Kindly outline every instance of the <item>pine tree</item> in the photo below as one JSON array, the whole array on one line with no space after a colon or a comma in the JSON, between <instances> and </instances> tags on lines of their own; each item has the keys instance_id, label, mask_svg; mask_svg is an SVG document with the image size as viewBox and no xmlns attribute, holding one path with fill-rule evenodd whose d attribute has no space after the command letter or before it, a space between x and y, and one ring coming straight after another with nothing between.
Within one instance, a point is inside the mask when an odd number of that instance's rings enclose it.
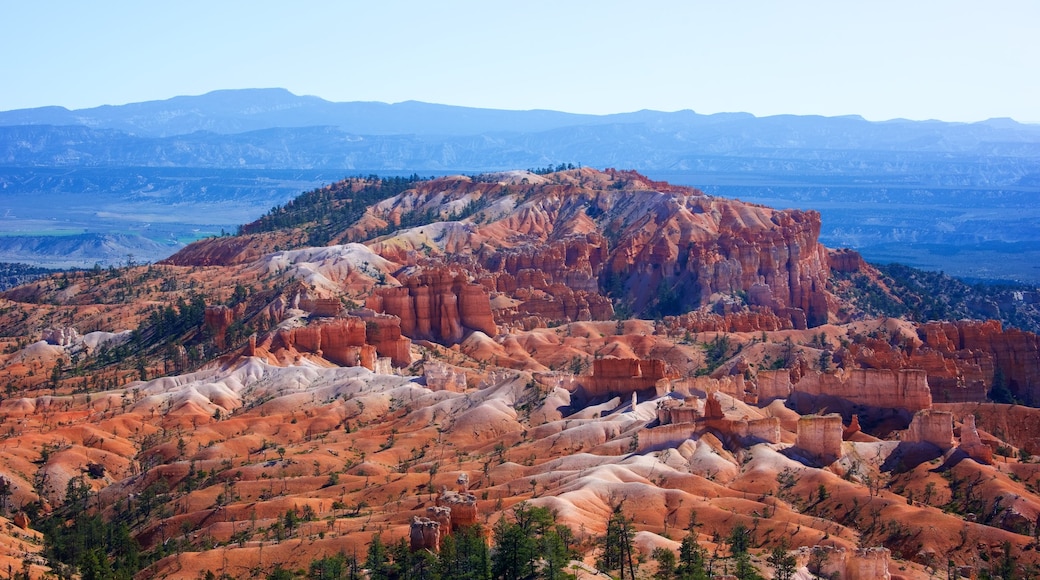
<instances>
[{"instance_id":1,"label":"pine tree","mask_svg":"<svg viewBox=\"0 0 1040 580\"><path fill-rule=\"evenodd\" d=\"M601 567L607 570L619 570L621 580L630 579L635 579L632 545L634 534L634 529L629 519L624 515L621 504L615 505L607 524L607 532L603 542L603 552L601 558Z\"/></svg>"}]
</instances>

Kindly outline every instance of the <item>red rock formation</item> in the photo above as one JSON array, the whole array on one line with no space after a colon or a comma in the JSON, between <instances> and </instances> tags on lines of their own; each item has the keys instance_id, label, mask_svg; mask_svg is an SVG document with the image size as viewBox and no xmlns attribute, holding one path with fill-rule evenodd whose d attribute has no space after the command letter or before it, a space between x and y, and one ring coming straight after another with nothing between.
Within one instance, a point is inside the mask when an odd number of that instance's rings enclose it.
<instances>
[{"instance_id":1,"label":"red rock formation","mask_svg":"<svg viewBox=\"0 0 1040 580\"><path fill-rule=\"evenodd\" d=\"M974 414L968 414L964 418L960 431L960 440L959 449L963 451L970 457L979 463L988 464L992 464L993 460L993 449L982 442L976 427Z\"/></svg>"},{"instance_id":2,"label":"red rock formation","mask_svg":"<svg viewBox=\"0 0 1040 580\"><path fill-rule=\"evenodd\" d=\"M849 425L844 428L842 438L843 436L843 440L848 440L857 433L861 432L861 426L859 422L857 414L853 414Z\"/></svg>"},{"instance_id":3,"label":"red rock formation","mask_svg":"<svg viewBox=\"0 0 1040 580\"><path fill-rule=\"evenodd\" d=\"M828 264L832 271L844 273L850 273L862 271L867 268L866 262L858 252L847 248L828 250Z\"/></svg>"},{"instance_id":4,"label":"red rock formation","mask_svg":"<svg viewBox=\"0 0 1040 580\"><path fill-rule=\"evenodd\" d=\"M804 451L811 457L822 465L828 465L843 456L842 447L842 438L843 428L841 416L836 413L824 416L811 415L800 417L797 426L797 437L795 446Z\"/></svg>"},{"instance_id":5,"label":"red rock formation","mask_svg":"<svg viewBox=\"0 0 1040 580\"><path fill-rule=\"evenodd\" d=\"M695 437L698 429L697 425L693 423L677 423L641 430L638 435L638 449L640 453L659 450L670 447L676 447L686 441Z\"/></svg>"},{"instance_id":6,"label":"red rock formation","mask_svg":"<svg viewBox=\"0 0 1040 580\"><path fill-rule=\"evenodd\" d=\"M713 293L729 294L750 289L757 284L766 286L772 298L771 308L778 311L789 308L802 310L811 327L826 322L828 317L826 283L830 273L826 251L818 242L820 219L817 212L777 211L751 205L696 196L675 196L662 204L659 212L648 220L645 234L622 237L607 266L607 274L627 280L627 287L635 293L637 307L651 303L659 286L679 288L693 307L704 305Z\"/></svg>"},{"instance_id":7,"label":"red rock formation","mask_svg":"<svg viewBox=\"0 0 1040 580\"><path fill-rule=\"evenodd\" d=\"M402 336L401 321L397 316L378 314L370 310L365 309L357 311L353 314L365 321L367 343L373 345L380 356L389 357L393 366L402 367L411 364L411 355L410 351L411 341L407 338Z\"/></svg>"},{"instance_id":8,"label":"red rock formation","mask_svg":"<svg viewBox=\"0 0 1040 580\"><path fill-rule=\"evenodd\" d=\"M213 335L215 344L219 350L223 350L227 348L226 339L226 332L234 320L235 316L235 310L224 305L217 305L215 306L207 306L204 313L204 323Z\"/></svg>"},{"instance_id":9,"label":"red rock formation","mask_svg":"<svg viewBox=\"0 0 1040 580\"><path fill-rule=\"evenodd\" d=\"M413 516L410 526L410 530L409 534L411 551L428 550L434 552L439 551L441 536L441 526L439 522L423 517L417 516Z\"/></svg>"},{"instance_id":10,"label":"red rock formation","mask_svg":"<svg viewBox=\"0 0 1040 580\"><path fill-rule=\"evenodd\" d=\"M554 284L559 284L573 291L593 294L598 292L598 276L607 254L607 240L600 233L579 234L555 240L543 245L525 245L497 251L481 264L492 274L508 274L497 276L497 290L508 293L514 292L521 287L544 288Z\"/></svg>"},{"instance_id":11,"label":"red rock formation","mask_svg":"<svg viewBox=\"0 0 1040 580\"><path fill-rule=\"evenodd\" d=\"M813 557L813 551L823 550L824 555L819 572L823 577L840 578L844 580L888 580L892 578L889 568L891 553L888 548L880 547L849 549L843 547L827 546L803 547L794 553L799 567L805 567Z\"/></svg>"},{"instance_id":12,"label":"red rock formation","mask_svg":"<svg viewBox=\"0 0 1040 580\"><path fill-rule=\"evenodd\" d=\"M791 385L791 392L815 396L830 396L844 399L856 404L880 408L905 409L913 411L930 408L932 403L925 372L921 370L840 369L833 373L809 372ZM783 378L767 371L760 371L759 392L763 399L781 397L787 386ZM789 371L775 371L781 375Z\"/></svg>"},{"instance_id":13,"label":"red rock formation","mask_svg":"<svg viewBox=\"0 0 1040 580\"><path fill-rule=\"evenodd\" d=\"M688 397L681 401L673 398L665 399L658 404L657 412L658 420L661 425L684 423L692 423L701 417L701 413L697 405L697 401L696 397Z\"/></svg>"},{"instance_id":14,"label":"red rock formation","mask_svg":"<svg viewBox=\"0 0 1040 580\"><path fill-rule=\"evenodd\" d=\"M438 505L444 506L450 508L451 520L451 530L456 531L464 527L478 523L477 500L474 494L467 492L460 492L444 490L437 500Z\"/></svg>"},{"instance_id":15,"label":"red rock formation","mask_svg":"<svg viewBox=\"0 0 1040 580\"><path fill-rule=\"evenodd\" d=\"M705 401L704 418L707 419L723 419L725 415L722 409L721 400L713 393L709 393Z\"/></svg>"},{"instance_id":16,"label":"red rock formation","mask_svg":"<svg viewBox=\"0 0 1040 580\"><path fill-rule=\"evenodd\" d=\"M435 340L447 344L456 344L461 341L466 329L480 331L492 337L498 333L491 311L489 294L482 285L467 282L466 276L462 271L445 268L423 270L415 274L405 274L397 276L404 286L395 288L378 288L365 305L378 312L383 312L399 317L403 334L413 339Z\"/></svg>"},{"instance_id":17,"label":"red rock formation","mask_svg":"<svg viewBox=\"0 0 1040 580\"><path fill-rule=\"evenodd\" d=\"M1015 396L1027 401L1040 402L1040 336L1015 329L1004 330L999 322L991 320L986 322L968 321L923 324L919 330L926 345L943 353L945 357L953 359L964 383L970 384L975 381L981 381L991 386L995 371L999 368L1007 382L1007 386Z\"/></svg>"},{"instance_id":18,"label":"red rock formation","mask_svg":"<svg viewBox=\"0 0 1040 580\"><path fill-rule=\"evenodd\" d=\"M350 367L362 366L375 371L377 355L384 354L391 357L398 366L409 363L408 359L400 360L402 343L408 340L399 338L395 340L391 338L394 319L387 317L370 317L370 320L379 322L371 325L362 318L351 316L332 319L321 319L304 327L282 329L277 332L277 339L271 346L276 349L281 348L312 353L338 365ZM375 345L368 343L369 333L375 334L378 341ZM381 345L390 352L380 352L378 345Z\"/></svg>"},{"instance_id":19,"label":"red rock formation","mask_svg":"<svg viewBox=\"0 0 1040 580\"><path fill-rule=\"evenodd\" d=\"M338 316L343 311L343 305L338 299L332 298L324 298L322 299L301 299L299 302L299 308L315 316L330 317Z\"/></svg>"},{"instance_id":20,"label":"red rock formation","mask_svg":"<svg viewBox=\"0 0 1040 580\"><path fill-rule=\"evenodd\" d=\"M929 322L918 326L919 345L911 344L907 341L884 338L869 338L858 340L849 347L851 357L856 363L870 368L885 369L918 368L926 371L934 402L948 403L984 401L998 368L1013 395L1025 401L1040 402L1040 335L1014 329L1004 330L998 321L958 321L954 322Z\"/></svg>"},{"instance_id":21,"label":"red rock formation","mask_svg":"<svg viewBox=\"0 0 1040 580\"><path fill-rule=\"evenodd\" d=\"M677 378L674 374L667 373L664 361L653 359L648 360L636 359L602 358L593 361L593 373L591 377L585 377L583 383L587 396L598 397L609 395L619 395L624 396L637 392L654 389L656 395L658 390L663 391L669 378Z\"/></svg>"},{"instance_id":22,"label":"red rock formation","mask_svg":"<svg viewBox=\"0 0 1040 580\"><path fill-rule=\"evenodd\" d=\"M23 512L18 512L13 519L13 523L19 528L24 530L28 530L30 526L30 521L27 515Z\"/></svg>"},{"instance_id":23,"label":"red rock formation","mask_svg":"<svg viewBox=\"0 0 1040 580\"><path fill-rule=\"evenodd\" d=\"M982 404L949 404L937 405L938 408L951 411L958 417L967 422L967 415L973 415L973 420L977 420L977 428L983 432L979 435L985 442L987 433L1013 446L1021 448L1032 455L1040 455L1040 409L1017 405L984 403Z\"/></svg>"},{"instance_id":24,"label":"red rock formation","mask_svg":"<svg viewBox=\"0 0 1040 580\"><path fill-rule=\"evenodd\" d=\"M902 440L911 443L930 443L945 451L953 447L953 415L948 411L940 411L932 409L927 409L916 412Z\"/></svg>"},{"instance_id":25,"label":"red rock formation","mask_svg":"<svg viewBox=\"0 0 1040 580\"><path fill-rule=\"evenodd\" d=\"M424 374L427 388L434 391L464 392L467 387L467 381L465 372L461 369L445 364L429 360L423 363Z\"/></svg>"}]
</instances>

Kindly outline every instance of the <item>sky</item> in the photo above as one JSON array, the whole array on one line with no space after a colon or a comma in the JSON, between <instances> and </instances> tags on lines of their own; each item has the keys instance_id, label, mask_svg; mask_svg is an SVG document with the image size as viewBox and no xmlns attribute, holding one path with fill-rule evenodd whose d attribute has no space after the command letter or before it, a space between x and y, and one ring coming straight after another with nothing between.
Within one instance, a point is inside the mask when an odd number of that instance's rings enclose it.
<instances>
[{"instance_id":1,"label":"sky","mask_svg":"<svg viewBox=\"0 0 1040 580\"><path fill-rule=\"evenodd\" d=\"M218 89L280 87L333 101L420 101L465 106L519 110L542 109L601 114L650 109L665 111L689 109L704 113L743 111L762 116L779 114L860 115L871 120L899 118L970 122L1006 116L1024 122L1040 123L1040 2L1030 0L798 1L528 1L252 1L92 2L58 1L0 3L0 110L56 105L73 109L201 94Z\"/></svg>"}]
</instances>

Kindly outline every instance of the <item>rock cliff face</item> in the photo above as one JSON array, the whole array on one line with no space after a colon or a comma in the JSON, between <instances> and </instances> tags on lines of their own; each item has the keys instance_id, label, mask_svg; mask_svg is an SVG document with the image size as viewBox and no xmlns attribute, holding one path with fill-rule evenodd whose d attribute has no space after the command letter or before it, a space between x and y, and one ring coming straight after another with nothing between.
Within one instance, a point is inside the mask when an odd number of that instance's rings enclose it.
<instances>
[{"instance_id":1,"label":"rock cliff face","mask_svg":"<svg viewBox=\"0 0 1040 580\"><path fill-rule=\"evenodd\" d=\"M410 548L412 552L423 550L428 550L434 552L439 551L441 536L441 526L439 522L425 517L417 516L413 516L410 526L409 537L410 535Z\"/></svg>"},{"instance_id":2,"label":"rock cliff face","mask_svg":"<svg viewBox=\"0 0 1040 580\"><path fill-rule=\"evenodd\" d=\"M797 437L795 446L804 451L821 465L827 465L843 457L842 443L843 426L841 416L836 414L823 416L804 416L799 419L797 425Z\"/></svg>"},{"instance_id":3,"label":"rock cliff face","mask_svg":"<svg viewBox=\"0 0 1040 580\"><path fill-rule=\"evenodd\" d=\"M753 295L758 314L775 327L805 328L828 321L830 258L818 239L821 217L814 211L777 210L733 200L709 197L694 189L654 182L635 173L583 169L557 174L553 183L525 184L504 182L494 185L456 177L418 185L415 190L373 205L349 238L386 224L404 224L406 216L427 215L446 220L406 229L371 243L371 248L385 258L405 265L421 262L424 255L468 263L470 272L486 280L486 287L519 301L499 322L513 322L527 315L555 321L608 319L613 313L608 293L638 312L668 315L694 310L714 302L720 296ZM735 316L730 326L765 328L753 318L742 320L739 307L726 314ZM470 217L449 221L475 205L481 207Z\"/></svg>"},{"instance_id":4,"label":"rock cliff face","mask_svg":"<svg viewBox=\"0 0 1040 580\"><path fill-rule=\"evenodd\" d=\"M233 322L235 318L235 312L233 309L223 305L207 306L204 313L204 321L205 325L214 336L214 341L218 349L223 350L227 347L226 340L226 332Z\"/></svg>"},{"instance_id":5,"label":"rock cliff face","mask_svg":"<svg viewBox=\"0 0 1040 580\"><path fill-rule=\"evenodd\" d=\"M390 358L393 365L401 367L410 363L409 347L410 341L400 335L399 321L394 317L369 313L365 317L349 316L327 319L321 319L306 326L280 329L271 343L270 348L312 353L338 365L350 367L362 366L376 371L377 357L382 356Z\"/></svg>"},{"instance_id":6,"label":"rock cliff face","mask_svg":"<svg viewBox=\"0 0 1040 580\"><path fill-rule=\"evenodd\" d=\"M654 201L650 197L662 194L639 192L629 203L655 205L657 210L633 221L629 235L623 237L611 255L604 275L623 281L626 287L636 298L636 306L641 307L673 292L687 308L705 305L713 294L747 292L759 284L758 296L763 296L768 288L768 306L778 310L790 308L803 312L810 326L822 325L828 317L825 287L830 273L826 251L818 242L820 219L818 213L794 211L776 212L767 208L726 200L718 200L694 193L672 194L664 201Z\"/></svg>"},{"instance_id":7,"label":"rock cliff face","mask_svg":"<svg viewBox=\"0 0 1040 580\"><path fill-rule=\"evenodd\" d=\"M649 360L633 359L605 358L593 360L593 375L583 379L586 395L595 398L611 395L624 396L639 392L663 390L669 378L677 378L667 371L664 361L653 359Z\"/></svg>"},{"instance_id":8,"label":"rock cliff face","mask_svg":"<svg viewBox=\"0 0 1040 580\"><path fill-rule=\"evenodd\" d=\"M846 369L831 373L809 372L792 383L790 370L760 371L757 377L759 398L763 401L779 398L787 398L796 393L813 396L829 396L844 399L856 404L879 408L916 410L927 409L932 406L931 392L928 386L926 372L919 370Z\"/></svg>"},{"instance_id":9,"label":"rock cliff face","mask_svg":"<svg viewBox=\"0 0 1040 580\"><path fill-rule=\"evenodd\" d=\"M1035 404L1040 402L1040 336L1015 329L1004 330L998 321L982 321L934 322L921 325L919 333L926 346L942 354L944 359L953 363L944 365L942 374L936 373L936 379L948 381L953 380L958 384L991 386L998 369L1011 393L1019 399ZM948 402L960 402L955 399Z\"/></svg>"},{"instance_id":10,"label":"rock cliff face","mask_svg":"<svg viewBox=\"0 0 1040 580\"><path fill-rule=\"evenodd\" d=\"M658 404L657 413L658 420L661 425L684 423L692 423L702 416L702 414L698 406L696 397L687 397L683 400L671 399L666 399Z\"/></svg>"},{"instance_id":11,"label":"rock cliff face","mask_svg":"<svg viewBox=\"0 0 1040 580\"><path fill-rule=\"evenodd\" d=\"M890 549L879 547L850 549L842 547L826 546L816 546L812 548L803 548L795 553L799 567L808 566L809 562L813 557L813 550L822 551L825 556L819 572L826 577L840 578L844 580L888 580L892 578L889 568L891 553Z\"/></svg>"},{"instance_id":12,"label":"rock cliff face","mask_svg":"<svg viewBox=\"0 0 1040 580\"><path fill-rule=\"evenodd\" d=\"M976 426L974 414L968 414L964 418L960 433L960 440L959 449L963 451L970 457L979 463L992 464L993 460L993 449L982 442Z\"/></svg>"},{"instance_id":13,"label":"rock cliff face","mask_svg":"<svg viewBox=\"0 0 1040 580\"><path fill-rule=\"evenodd\" d=\"M329 319L303 327L278 330L276 345L293 350L312 353L338 365L347 367L362 366L374 371L377 352L375 347L366 343L366 327L364 321L354 317Z\"/></svg>"},{"instance_id":14,"label":"rock cliff face","mask_svg":"<svg viewBox=\"0 0 1040 580\"><path fill-rule=\"evenodd\" d=\"M902 440L911 443L930 443L945 451L953 447L953 416L951 412L928 409L916 412Z\"/></svg>"},{"instance_id":15,"label":"rock cliff face","mask_svg":"<svg viewBox=\"0 0 1040 580\"><path fill-rule=\"evenodd\" d=\"M481 331L490 336L496 336L497 330L491 310L490 300L487 290L481 285L468 282L466 274L459 270L445 268L415 272L397 276L403 285L395 288L380 288L368 299L367 306L375 311L397 316L401 321L401 333L413 339L433 340L447 344L459 344L467 330Z\"/></svg>"},{"instance_id":16,"label":"rock cliff face","mask_svg":"<svg viewBox=\"0 0 1040 580\"><path fill-rule=\"evenodd\" d=\"M464 527L473 525L478 523L477 500L475 495L471 493L463 491L458 491L444 490L438 498L438 503L440 506L450 508L451 520L451 531L456 531Z\"/></svg>"}]
</instances>

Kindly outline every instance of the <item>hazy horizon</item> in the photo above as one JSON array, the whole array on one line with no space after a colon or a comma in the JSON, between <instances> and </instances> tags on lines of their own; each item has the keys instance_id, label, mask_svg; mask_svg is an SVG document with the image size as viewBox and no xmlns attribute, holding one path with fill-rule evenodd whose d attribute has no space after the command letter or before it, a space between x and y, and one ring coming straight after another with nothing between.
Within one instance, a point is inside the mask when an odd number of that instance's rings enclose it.
<instances>
[{"instance_id":1,"label":"hazy horizon","mask_svg":"<svg viewBox=\"0 0 1040 580\"><path fill-rule=\"evenodd\" d=\"M857 6L818 1L783 4L768 2L721 5L665 1L639 10L624 2L528 3L519 7L467 1L358 6L324 1L289 7L273 1L149 5L120 1L97 5L72 2L12 4L5 9L9 30L0 40L0 47L8 56L0 64L6 88L0 95L0 111L56 105L76 109L158 100L225 89L281 86L298 95L315 95L330 101L423 102L503 110L549 110L598 115L642 110L750 113L759 117L779 115L861 116L872 121L899 119L971 122L1008 117L1024 123L1040 123L1040 38L1031 28L1040 18L1040 4L1023 0L987 5L929 0L910 4L886 1Z\"/></svg>"},{"instance_id":2,"label":"hazy horizon","mask_svg":"<svg viewBox=\"0 0 1040 580\"><path fill-rule=\"evenodd\" d=\"M932 121L967 124L1008 119L1018 123L1031 125L1040 124L1040 121L1026 121L1010 117L992 117L975 121L949 121L942 119L908 119L904 117L898 117L886 119L870 119L855 113L836 115L824 115L813 113L775 113L761 116L748 111L720 111L707 113L691 109L660 110L647 108L603 113L586 113L553 109L530 108L526 109L510 109L442 103L409 99L394 102L382 101L342 101L328 99L320 95L299 94L284 87L243 87L234 89L217 89L197 94L179 94L147 101L138 101L102 104L93 106L72 108L61 104L50 104L17 109L5 109L0 112L57 107L72 111L81 111L107 107L117 107L145 102L159 102L179 98L201 97L211 93L232 91L269 90L284 90L297 97L312 97L333 103L371 102L392 105L413 102L442 106L490 110L515 111L547 111L579 115L604 116L650 111L668 113L687 111L702 115L723 114L748 114L758 118L781 116L816 116L833 118L844 117L859 117L871 122L904 121Z\"/></svg>"}]
</instances>

